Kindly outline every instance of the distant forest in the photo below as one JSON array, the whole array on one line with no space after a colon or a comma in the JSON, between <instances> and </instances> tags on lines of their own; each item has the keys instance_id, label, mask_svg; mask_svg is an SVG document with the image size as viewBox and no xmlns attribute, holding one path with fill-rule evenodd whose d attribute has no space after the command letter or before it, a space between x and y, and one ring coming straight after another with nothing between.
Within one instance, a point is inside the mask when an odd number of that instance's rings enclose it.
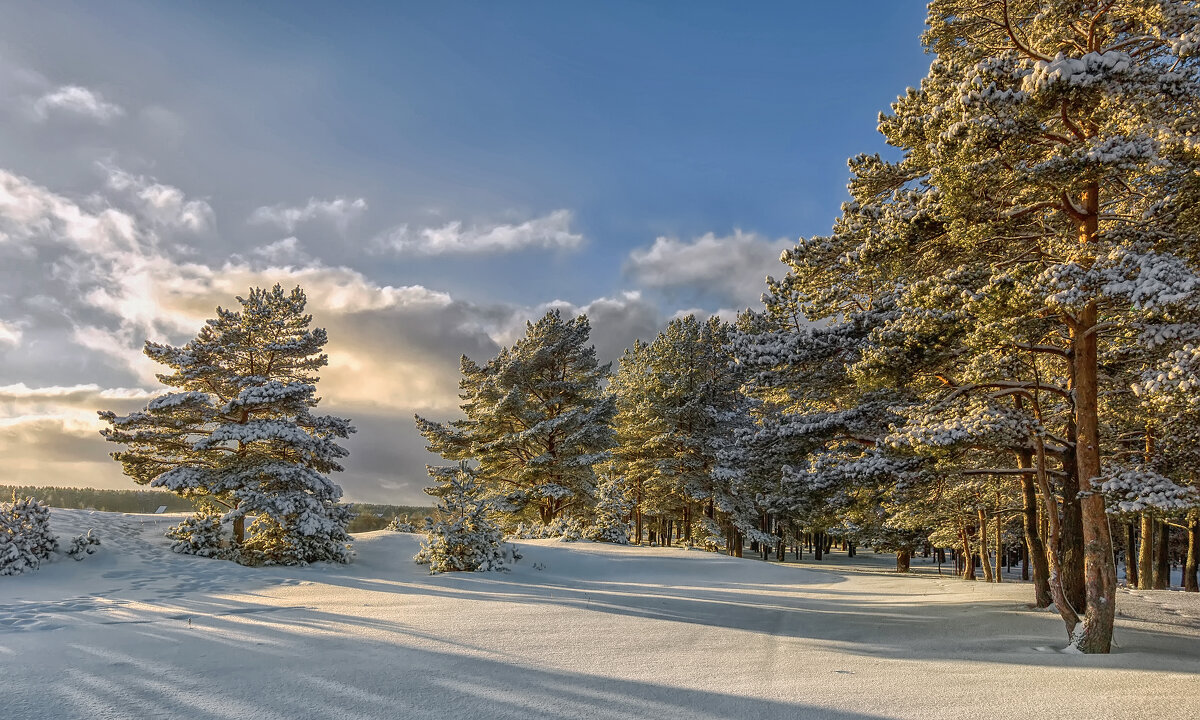
<instances>
[{"instance_id":1,"label":"distant forest","mask_svg":"<svg viewBox=\"0 0 1200 720\"><path fill-rule=\"evenodd\" d=\"M2 486L0 490L0 501L14 495L18 497L32 496L54 507L76 509L91 509L111 512L152 513L161 506L166 505L166 512L194 512L198 507L190 500L165 491L58 487L16 486ZM424 517L434 513L433 507L405 506L379 504L349 503L356 515L347 528L349 532L365 532L382 529L394 518L408 515L418 526Z\"/></svg>"}]
</instances>

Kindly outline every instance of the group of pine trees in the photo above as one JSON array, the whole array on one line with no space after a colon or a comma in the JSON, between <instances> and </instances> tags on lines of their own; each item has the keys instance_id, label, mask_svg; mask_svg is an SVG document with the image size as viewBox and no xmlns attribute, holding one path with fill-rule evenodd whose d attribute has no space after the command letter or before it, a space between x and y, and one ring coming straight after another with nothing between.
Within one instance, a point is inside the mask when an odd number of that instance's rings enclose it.
<instances>
[{"instance_id":1,"label":"group of pine trees","mask_svg":"<svg viewBox=\"0 0 1200 720\"><path fill-rule=\"evenodd\" d=\"M934 58L927 77L881 116L879 127L895 156L863 155L851 160L850 198L829 236L803 239L782 257L787 275L768 279L763 310L743 312L735 322L678 318L651 342L634 344L612 372L588 345L589 321L550 312L484 366L462 358L461 418L444 424L417 417L417 429L452 466L431 469L444 512L420 557L437 570L501 565L500 529L703 546L741 555L745 543L767 554L805 539L820 552L831 536L896 552L902 568L916 546L955 548L965 576L1000 577L1000 557L1018 545L1031 561L1036 602L1056 605L1076 649L1106 653L1111 640L1118 572L1115 549L1123 545L1129 582L1145 588L1161 584L1173 534L1187 538L1186 588L1195 591L1200 524L1197 487L1200 407L1200 243L1200 6L1171 0L932 0L923 42ZM312 413L325 333L309 329L302 291L287 293L253 290L238 312L224 310L183 348L147 343L146 354L173 370L159 379L176 389L126 417L104 412L106 438L128 447L114 455L136 481L174 490L206 509L175 532L178 548L262 563L347 559L346 513L328 473L338 470L349 422Z\"/></svg>"},{"instance_id":2,"label":"group of pine trees","mask_svg":"<svg viewBox=\"0 0 1200 720\"><path fill-rule=\"evenodd\" d=\"M839 536L906 555L922 543L958 549L965 577L974 578L977 556L986 577L999 579L1000 558L1016 543L1031 559L1037 605L1056 605L1076 649L1106 653L1111 640L1117 581L1116 547L1124 546L1128 580L1141 587L1162 586L1172 535L1186 535L1185 589L1197 590L1200 369L1200 243L1200 6L1163 0L1012 0L988 3L933 0L923 43L935 57L927 77L881 116L879 127L898 159L859 155L851 161L851 197L830 236L804 239L781 257L789 272L768 282L763 311L743 313L735 323L678 319L652 342L628 349L605 390L604 372L581 342L587 324L550 315L529 327L526 338L484 367L463 359L463 420L441 425L417 418L431 449L454 461L473 459L495 509L545 524L567 516L610 518L599 502L625 501L633 539L706 545L740 553L744 542L781 552L786 538Z\"/></svg>"}]
</instances>

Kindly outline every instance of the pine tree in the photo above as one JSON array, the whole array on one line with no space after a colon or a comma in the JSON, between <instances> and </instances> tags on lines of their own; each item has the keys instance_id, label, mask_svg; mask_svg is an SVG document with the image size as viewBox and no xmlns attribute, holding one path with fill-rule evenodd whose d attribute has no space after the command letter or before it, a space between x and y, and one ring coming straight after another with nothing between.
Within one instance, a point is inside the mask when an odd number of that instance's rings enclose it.
<instances>
[{"instance_id":1,"label":"pine tree","mask_svg":"<svg viewBox=\"0 0 1200 720\"><path fill-rule=\"evenodd\" d=\"M94 554L101 543L99 539L92 534L92 530L89 529L85 534L78 535L73 538L70 546L66 551L67 555L77 561L82 560L85 556Z\"/></svg>"},{"instance_id":2,"label":"pine tree","mask_svg":"<svg viewBox=\"0 0 1200 720\"><path fill-rule=\"evenodd\" d=\"M481 367L464 356L461 361L460 399L465 418L442 424L416 416L417 428L429 443L429 449L452 461L476 461L478 475L491 496L520 517L528 509L545 526L564 514L587 515L595 498L595 466L609 459L614 436L610 424L615 410L612 398L603 393L601 386L610 366L598 364L594 347L587 344L591 328L585 315L565 321L556 309L534 323L527 323L526 336Z\"/></svg>"},{"instance_id":3,"label":"pine tree","mask_svg":"<svg viewBox=\"0 0 1200 720\"><path fill-rule=\"evenodd\" d=\"M520 558L513 547L504 547L502 530L489 516L494 511L494 502L486 497L486 491L478 474L463 461L455 468L429 467L429 472L439 484L426 489L427 493L440 499L437 506L441 517L429 530L420 550L414 558L417 563L430 565L430 574L458 571L503 571L508 569L508 564Z\"/></svg>"},{"instance_id":4,"label":"pine tree","mask_svg":"<svg viewBox=\"0 0 1200 720\"><path fill-rule=\"evenodd\" d=\"M1200 84L1196 37L1200 11L1193 3L1122 1L1073 2L936 0L930 4L926 45L937 57L920 89L910 91L881 122L881 131L907 154L899 166L865 160L860 174L877 178L902 176L934 191L945 236L934 246L925 246L923 262L909 252L909 265L931 277L972 276L976 298L1004 293L1019 299L1013 318L1046 327L1046 342L1030 346L1061 359L1069 403L1067 478L1082 491L1078 499L1084 556L1086 609L1078 619L1064 613L1075 647L1086 652L1108 652L1115 601L1115 570L1103 496L1092 492L1092 482L1103 477L1100 402L1102 336L1194 302L1195 275L1187 264L1195 239L1186 204L1198 161L1191 139Z\"/></svg>"},{"instance_id":5,"label":"pine tree","mask_svg":"<svg viewBox=\"0 0 1200 720\"><path fill-rule=\"evenodd\" d=\"M699 531L706 539L713 530L718 498L732 477L724 475L717 481L718 452L727 446L735 418L731 414L741 401L739 376L734 370L729 325L715 316L702 323L693 316L675 319L650 344L638 342L624 354L610 387L618 407L614 424L618 441L614 453L614 472L623 477L634 500L635 538L640 539L646 515L655 520L665 545L676 535L693 544ZM719 509L734 508L728 502Z\"/></svg>"},{"instance_id":6,"label":"pine tree","mask_svg":"<svg viewBox=\"0 0 1200 720\"><path fill-rule=\"evenodd\" d=\"M317 371L329 362L321 351L328 338L324 329L310 329L311 315L305 314L306 297L299 287L286 294L278 284L270 290L252 289L247 298L238 297L240 311L217 308L217 313L191 342L179 347L147 341L144 353L172 370L156 377L175 390L155 398L141 411L122 416L103 411L99 415L111 425L101 432L106 439L129 447L112 455L135 482L164 488L198 501L204 508L193 523L175 528L178 550L217 555L211 519L203 516L217 507L234 527L230 556L245 564L302 564L320 561L348 562L350 555L346 530L351 512L338 502L342 491L327 475L343 469L339 461L349 453L335 441L355 431L346 419L315 415ZM200 534L189 539L182 538L193 530Z\"/></svg>"},{"instance_id":7,"label":"pine tree","mask_svg":"<svg viewBox=\"0 0 1200 720\"><path fill-rule=\"evenodd\" d=\"M46 504L33 498L18 498L14 495L11 501L0 503L0 575L14 575L35 570L58 549L59 544L50 527L50 509Z\"/></svg>"},{"instance_id":8,"label":"pine tree","mask_svg":"<svg viewBox=\"0 0 1200 720\"><path fill-rule=\"evenodd\" d=\"M628 489L623 479L611 471L602 475L598 483L594 516L585 533L588 538L600 542L607 542L624 545L629 543L632 529L630 521L634 505L628 496Z\"/></svg>"}]
</instances>

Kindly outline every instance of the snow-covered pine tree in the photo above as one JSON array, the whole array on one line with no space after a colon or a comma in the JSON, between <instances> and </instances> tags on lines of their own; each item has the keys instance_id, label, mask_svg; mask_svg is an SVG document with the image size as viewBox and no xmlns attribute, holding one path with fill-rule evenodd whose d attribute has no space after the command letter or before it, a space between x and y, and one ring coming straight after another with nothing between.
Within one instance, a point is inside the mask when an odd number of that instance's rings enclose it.
<instances>
[{"instance_id":1,"label":"snow-covered pine tree","mask_svg":"<svg viewBox=\"0 0 1200 720\"><path fill-rule=\"evenodd\" d=\"M220 557L227 551L223 546L222 513L206 507L166 531L165 536L174 541L171 546L172 551L182 554L196 555L202 557Z\"/></svg>"},{"instance_id":2,"label":"snow-covered pine tree","mask_svg":"<svg viewBox=\"0 0 1200 720\"><path fill-rule=\"evenodd\" d=\"M597 485L596 502L592 522L586 529L585 534L589 539L601 542L607 542L624 545L629 543L632 529L631 522L633 503L628 496L628 486L623 479L610 470L601 474Z\"/></svg>"},{"instance_id":3,"label":"snow-covered pine tree","mask_svg":"<svg viewBox=\"0 0 1200 720\"><path fill-rule=\"evenodd\" d=\"M500 499L520 518L526 509L535 514L534 518L546 526L564 514L587 516L594 499L596 465L609 459L613 438L611 423L616 405L600 386L610 367L598 364L594 347L587 344L591 326L584 314L565 321L558 310L552 310L535 323L527 323L525 336L481 367L464 356L461 360L460 398L464 419L439 424L416 415L416 426L429 443L429 449L452 461L472 460L478 464L476 472L492 498Z\"/></svg>"},{"instance_id":4,"label":"snow-covered pine tree","mask_svg":"<svg viewBox=\"0 0 1200 720\"><path fill-rule=\"evenodd\" d=\"M50 510L47 505L33 498L18 498L14 495L11 501L0 503L0 575L14 575L38 569L43 561L49 559L50 555L58 549L58 539L50 529Z\"/></svg>"},{"instance_id":5,"label":"snow-covered pine tree","mask_svg":"<svg viewBox=\"0 0 1200 720\"><path fill-rule=\"evenodd\" d=\"M191 342L179 347L147 341L144 354L173 370L157 377L175 390L153 399L143 410L124 416L100 412L110 426L101 432L106 439L129 447L112 455L135 482L165 488L198 501L207 509L220 508L234 529L230 556L246 564L300 564L322 561L347 562L350 558L346 529L351 512L338 502L342 491L327 475L343 468L338 462L349 453L335 441L355 431L346 419L315 415L317 371L329 362L322 350L328 338L324 329L309 329L312 317L304 312L307 298L299 286L287 294L278 284L269 290L253 288L246 298L237 297L241 310L217 309L217 313ZM176 528L177 535L193 527L203 534L176 546L211 553L212 523L200 517L193 525Z\"/></svg>"},{"instance_id":6,"label":"snow-covered pine tree","mask_svg":"<svg viewBox=\"0 0 1200 720\"><path fill-rule=\"evenodd\" d=\"M673 320L650 344L638 342L622 356L621 365L610 385L618 410L614 425L619 443L614 450L615 472L625 478L635 500L635 537L639 537L646 515L654 521L656 536L669 545L676 536L691 545L698 530L708 537L717 511L716 498L721 492L712 475L717 465L717 453L731 428L729 412L740 405L739 375L733 369L729 325L715 316L703 322L691 315Z\"/></svg>"},{"instance_id":7,"label":"snow-covered pine tree","mask_svg":"<svg viewBox=\"0 0 1200 720\"><path fill-rule=\"evenodd\" d=\"M746 374L748 391L761 402L757 431L743 440L752 446L742 454L761 468L760 492L765 510L793 527L818 535L842 526L854 503L876 504L885 487L910 463L891 458L877 443L896 416L891 408L909 401L905 387L861 385L852 372L874 340L873 333L893 312L896 283L885 274L888 263L866 264L845 255L847 238L855 234L839 228L833 237L804 239L781 256L789 271L782 279L768 278L763 312L751 313L740 322L734 345L739 365ZM871 515L864 507L858 514Z\"/></svg>"},{"instance_id":8,"label":"snow-covered pine tree","mask_svg":"<svg viewBox=\"0 0 1200 720\"><path fill-rule=\"evenodd\" d=\"M425 489L427 493L438 498L439 519L429 530L420 550L414 558L417 563L430 565L430 574L458 571L507 571L507 565L519 558L514 547L505 548L501 528L489 517L494 508L481 479L475 471L463 460L457 467L427 467L437 484L433 487Z\"/></svg>"},{"instance_id":9,"label":"snow-covered pine tree","mask_svg":"<svg viewBox=\"0 0 1200 720\"><path fill-rule=\"evenodd\" d=\"M100 540L92 534L92 530L89 529L86 533L78 535L72 539L70 547L66 551L67 555L77 561L81 560L88 555L94 554L101 545Z\"/></svg>"},{"instance_id":10,"label":"snow-covered pine tree","mask_svg":"<svg viewBox=\"0 0 1200 720\"><path fill-rule=\"evenodd\" d=\"M1077 478L1085 563L1086 610L1078 625L1065 615L1075 647L1086 652L1108 652L1114 612L1115 570L1103 496L1091 491L1093 481L1102 477L1099 402L1101 335L1131 323L1144 309L1194 303L1195 276L1186 264L1196 229L1187 223L1186 191L1198 164L1193 142L1200 63L1196 40L1200 10L1194 3L1123 0L1073 2L936 0L930 3L926 46L937 56L920 90L909 90L880 128L906 155L904 163L925 167L921 185L934 189L946 232L939 259L990 275L983 287L1014 286L1040 306L1039 316L1057 323L1062 339L1047 350L1063 358L1072 401L1070 476ZM926 267L929 277L943 274L937 268Z\"/></svg>"},{"instance_id":11,"label":"snow-covered pine tree","mask_svg":"<svg viewBox=\"0 0 1200 720\"><path fill-rule=\"evenodd\" d=\"M616 409L613 421L615 445L612 451L613 473L622 478L627 487L632 506L633 542L640 544L644 538L646 492L657 471L661 440L666 435L666 422L655 409L658 402L650 360L649 345L639 339L623 353L616 372L610 381L609 388Z\"/></svg>"}]
</instances>

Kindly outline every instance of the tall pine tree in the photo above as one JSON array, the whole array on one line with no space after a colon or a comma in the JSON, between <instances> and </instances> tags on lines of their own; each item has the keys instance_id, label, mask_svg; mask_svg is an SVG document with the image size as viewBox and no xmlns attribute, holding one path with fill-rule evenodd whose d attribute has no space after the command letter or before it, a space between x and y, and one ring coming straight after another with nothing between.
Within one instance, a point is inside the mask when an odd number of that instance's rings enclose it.
<instances>
[{"instance_id":1,"label":"tall pine tree","mask_svg":"<svg viewBox=\"0 0 1200 720\"><path fill-rule=\"evenodd\" d=\"M482 366L465 357L461 358L460 405L465 418L441 424L416 416L416 426L429 443L429 449L454 462L469 460L476 462L478 476L490 494L517 514L532 513L546 525L565 514L586 516L594 502L596 481L594 466L609 459L613 438L611 423L615 408L612 398L604 393L601 386L610 366L598 364L594 347L588 344L590 325L585 315L566 320L554 309L535 323L527 323L525 336Z\"/></svg>"},{"instance_id":2,"label":"tall pine tree","mask_svg":"<svg viewBox=\"0 0 1200 720\"><path fill-rule=\"evenodd\" d=\"M269 290L253 288L247 297L237 297L241 310L217 308L217 313L191 342L179 347L147 341L144 354L172 370L156 377L174 390L152 400L144 409L122 417L105 410L99 416L110 424L101 433L107 440L128 446L112 455L135 482L164 488L198 501L208 510L219 508L234 527L229 556L248 564L300 564L319 561L349 561L347 527L351 512L338 502L342 491L327 475L343 469L339 462L349 454L337 441L355 431L347 420L315 414L317 371L329 362L322 350L328 338L324 329L309 329L312 317L304 312L307 298L299 286L287 294L278 284ZM212 538L211 523L200 518L187 527L206 527L206 537ZM177 543L185 549L195 544Z\"/></svg>"}]
</instances>

